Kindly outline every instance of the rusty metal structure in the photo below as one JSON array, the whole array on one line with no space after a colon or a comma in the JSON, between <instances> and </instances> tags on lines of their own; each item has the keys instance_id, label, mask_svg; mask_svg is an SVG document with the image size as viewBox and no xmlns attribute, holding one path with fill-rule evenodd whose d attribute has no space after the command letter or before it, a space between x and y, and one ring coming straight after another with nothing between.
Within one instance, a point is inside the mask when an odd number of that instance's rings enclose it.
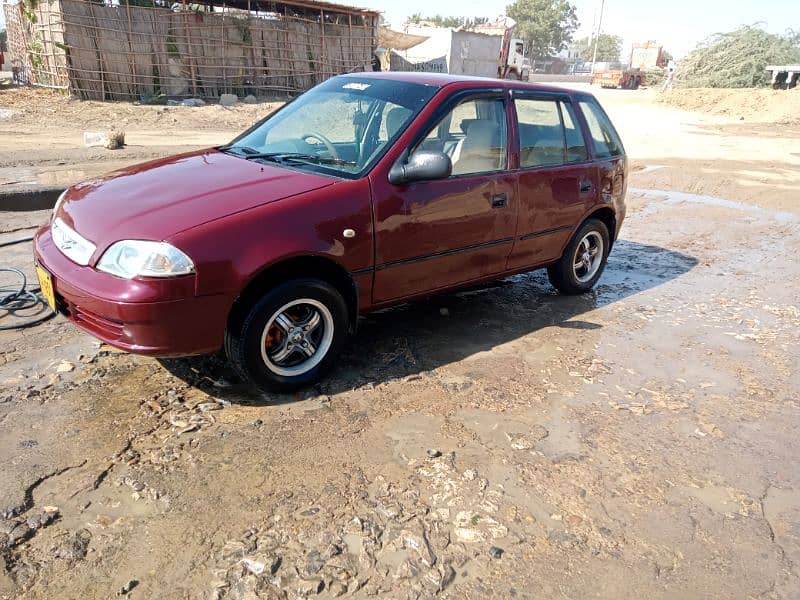
<instances>
[{"instance_id":1,"label":"rusty metal structure","mask_svg":"<svg viewBox=\"0 0 800 600\"><path fill-rule=\"evenodd\" d=\"M22 83L66 90L83 99L103 100L134 100L164 97L218 98L222 93L262 96L299 93L335 74L370 69L377 42L379 12L312 0L289 0L278 2L262 2L254 0L203 0L199 3L173 3L163 0L21 0L16 4L4 4L9 43L9 61Z\"/></svg>"}]
</instances>

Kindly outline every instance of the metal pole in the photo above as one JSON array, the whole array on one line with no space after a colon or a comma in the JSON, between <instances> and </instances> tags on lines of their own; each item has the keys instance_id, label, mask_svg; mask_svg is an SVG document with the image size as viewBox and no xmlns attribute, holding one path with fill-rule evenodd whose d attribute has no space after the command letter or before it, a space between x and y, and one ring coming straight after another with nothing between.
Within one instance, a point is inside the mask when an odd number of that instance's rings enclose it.
<instances>
[{"instance_id":1,"label":"metal pole","mask_svg":"<svg viewBox=\"0 0 800 600\"><path fill-rule=\"evenodd\" d=\"M601 5L600 12L596 34L594 44L593 56L591 74L594 75L595 71L595 66L597 55L599 36L601 31L605 0L601 0Z\"/></svg>"}]
</instances>

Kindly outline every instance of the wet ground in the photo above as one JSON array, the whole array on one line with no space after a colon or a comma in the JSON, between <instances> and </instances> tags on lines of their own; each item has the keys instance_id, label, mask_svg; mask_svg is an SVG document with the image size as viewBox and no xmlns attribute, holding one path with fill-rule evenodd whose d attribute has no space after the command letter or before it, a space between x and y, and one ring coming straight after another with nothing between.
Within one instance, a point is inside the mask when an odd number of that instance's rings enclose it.
<instances>
[{"instance_id":1,"label":"wet ground","mask_svg":"<svg viewBox=\"0 0 800 600\"><path fill-rule=\"evenodd\" d=\"M696 153L705 134L697 122L668 134L688 114L665 111L655 129L668 135L657 148L632 121L620 125L634 160L628 217L597 290L582 297L559 297L539 272L367 316L336 372L320 386L296 396L262 396L241 385L220 358L160 361L116 353L59 318L28 330L0 333L0 597L45 598L293 598L297 597L468 598L797 598L800 594L800 382L797 357L800 350L800 208L796 170L779 182L752 173L772 173L769 160L796 164L797 141L779 137L754 160L745 161L743 143L766 144L757 132L725 131L720 123L702 156L680 163L679 152ZM23 229L47 215L18 213L3 217L1 243L30 233ZM0 248L1 263L29 268L29 249L25 244ZM629 113L650 115L650 106Z\"/></svg>"}]
</instances>

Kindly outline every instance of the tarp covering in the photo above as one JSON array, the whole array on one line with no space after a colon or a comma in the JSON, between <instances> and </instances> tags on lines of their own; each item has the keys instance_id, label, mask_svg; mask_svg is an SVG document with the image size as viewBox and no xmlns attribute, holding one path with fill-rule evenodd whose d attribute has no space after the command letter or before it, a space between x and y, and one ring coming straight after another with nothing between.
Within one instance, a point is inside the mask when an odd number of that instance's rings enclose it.
<instances>
[{"instance_id":1,"label":"tarp covering","mask_svg":"<svg viewBox=\"0 0 800 600\"><path fill-rule=\"evenodd\" d=\"M378 34L378 46L382 48L398 50L406 50L415 46L427 40L427 36L409 34L392 30L387 27L380 27Z\"/></svg>"},{"instance_id":2,"label":"tarp covering","mask_svg":"<svg viewBox=\"0 0 800 600\"><path fill-rule=\"evenodd\" d=\"M497 77L500 52L503 37L499 35L490 35L471 31L409 25L408 29L416 35L425 33L428 39L406 51L392 49L390 60L390 68L394 71L415 71L448 73L488 77Z\"/></svg>"}]
</instances>

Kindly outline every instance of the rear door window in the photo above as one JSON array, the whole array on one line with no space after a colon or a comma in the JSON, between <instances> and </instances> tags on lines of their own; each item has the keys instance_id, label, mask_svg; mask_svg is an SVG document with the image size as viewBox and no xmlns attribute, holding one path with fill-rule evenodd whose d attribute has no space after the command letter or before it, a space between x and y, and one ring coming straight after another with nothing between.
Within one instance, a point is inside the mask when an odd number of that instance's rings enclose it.
<instances>
[{"instance_id":1,"label":"rear door window","mask_svg":"<svg viewBox=\"0 0 800 600\"><path fill-rule=\"evenodd\" d=\"M515 100L520 142L520 168L551 166L584 161L589 158L581 129L577 125L577 121L571 104L555 99L532 99L519 97Z\"/></svg>"},{"instance_id":2,"label":"rear door window","mask_svg":"<svg viewBox=\"0 0 800 600\"><path fill-rule=\"evenodd\" d=\"M521 168L558 165L563 164L565 159L565 149L564 134L557 100L547 100L516 98L515 103L519 131L520 145L520 164Z\"/></svg>"},{"instance_id":3,"label":"rear door window","mask_svg":"<svg viewBox=\"0 0 800 600\"><path fill-rule=\"evenodd\" d=\"M609 158L620 156L625 152L620 139L609 119L596 101L592 100L580 100L579 105L587 123L591 136L595 152L596 158Z\"/></svg>"}]
</instances>

